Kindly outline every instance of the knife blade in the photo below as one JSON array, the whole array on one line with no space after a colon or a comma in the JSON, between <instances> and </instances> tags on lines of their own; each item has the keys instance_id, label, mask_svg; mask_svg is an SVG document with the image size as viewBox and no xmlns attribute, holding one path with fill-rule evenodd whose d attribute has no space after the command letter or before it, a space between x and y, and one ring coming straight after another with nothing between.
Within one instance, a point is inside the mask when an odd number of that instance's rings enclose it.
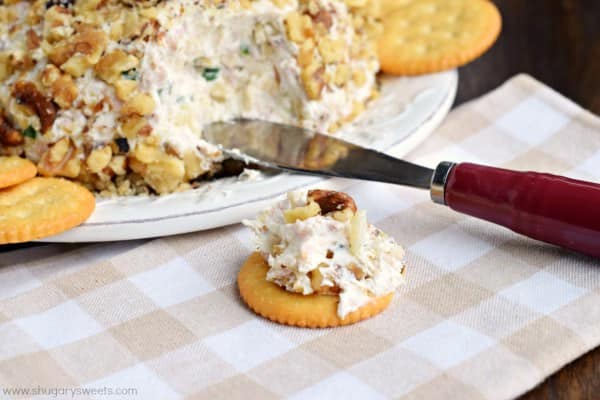
<instances>
[{"instance_id":1,"label":"knife blade","mask_svg":"<svg viewBox=\"0 0 600 400\"><path fill-rule=\"evenodd\" d=\"M334 137L291 126L263 121L242 119L229 122L220 122L205 127L204 139L220 146L225 155L269 168L305 174L376 181L410 186L430 190L431 199L436 203L448 206L455 211L504 226L520 234L596 257L600 257L600 208L588 206L600 202L600 185L559 176L534 172L521 172L467 163L441 162L434 170L391 157L375 150L364 148Z\"/></svg>"},{"instance_id":2,"label":"knife blade","mask_svg":"<svg viewBox=\"0 0 600 400\"><path fill-rule=\"evenodd\" d=\"M205 127L204 139L219 146L226 155L266 167L305 174L369 180L410 186L425 189L430 189L434 170L400 160L371 149L364 148L332 136L322 134L298 127L258 120L241 119L228 122L218 122Z\"/></svg>"}]
</instances>

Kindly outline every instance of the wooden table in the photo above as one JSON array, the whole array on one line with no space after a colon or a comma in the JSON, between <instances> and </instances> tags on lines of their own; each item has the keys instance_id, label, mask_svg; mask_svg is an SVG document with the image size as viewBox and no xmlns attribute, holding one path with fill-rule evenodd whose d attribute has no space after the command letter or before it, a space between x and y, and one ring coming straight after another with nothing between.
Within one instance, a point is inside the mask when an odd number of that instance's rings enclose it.
<instances>
[{"instance_id":1,"label":"wooden table","mask_svg":"<svg viewBox=\"0 0 600 400\"><path fill-rule=\"evenodd\" d=\"M495 0L503 15L504 28L500 40L485 56L461 70L457 105L486 93L517 73L528 73L596 114L600 114L600 0ZM523 396L522 400L553 399L600 399L600 347L577 360L554 375L533 391Z\"/></svg>"},{"instance_id":2,"label":"wooden table","mask_svg":"<svg viewBox=\"0 0 600 400\"><path fill-rule=\"evenodd\" d=\"M595 113L600 115L600 0L494 0L503 13L504 27L500 40L485 56L461 70L457 105L486 93L517 73L528 73ZM600 348L580 358L551 377L537 388L524 396L522 400L553 399L600 399ZM1 246L0 252L9 250L17 246Z\"/></svg>"}]
</instances>

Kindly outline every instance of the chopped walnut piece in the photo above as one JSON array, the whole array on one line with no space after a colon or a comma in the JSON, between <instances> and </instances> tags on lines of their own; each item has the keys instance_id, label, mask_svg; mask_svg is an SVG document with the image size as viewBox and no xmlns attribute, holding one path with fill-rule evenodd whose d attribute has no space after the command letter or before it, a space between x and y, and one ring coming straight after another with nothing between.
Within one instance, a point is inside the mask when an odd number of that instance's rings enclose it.
<instances>
[{"instance_id":1,"label":"chopped walnut piece","mask_svg":"<svg viewBox=\"0 0 600 400\"><path fill-rule=\"evenodd\" d=\"M93 173L99 173L108 165L111 160L112 156L112 150L110 146L103 146L105 147L95 149L91 152L86 161L89 170Z\"/></svg>"},{"instance_id":2,"label":"chopped walnut piece","mask_svg":"<svg viewBox=\"0 0 600 400\"><path fill-rule=\"evenodd\" d=\"M61 71L55 66L51 64L47 64L40 75L40 80L43 86L47 87L47 88L51 86L61 75Z\"/></svg>"},{"instance_id":3,"label":"chopped walnut piece","mask_svg":"<svg viewBox=\"0 0 600 400\"><path fill-rule=\"evenodd\" d=\"M323 90L325 86L325 82L323 76L325 71L325 67L321 65L316 64L312 64L305 69L301 71L301 78L307 95L310 100L317 100L321 99L321 95Z\"/></svg>"},{"instance_id":4,"label":"chopped walnut piece","mask_svg":"<svg viewBox=\"0 0 600 400\"><path fill-rule=\"evenodd\" d=\"M63 109L67 109L71 107L78 95L78 89L73 80L71 76L67 74L63 74L51 84L51 91L53 98L54 102L59 105Z\"/></svg>"},{"instance_id":5,"label":"chopped walnut piece","mask_svg":"<svg viewBox=\"0 0 600 400\"><path fill-rule=\"evenodd\" d=\"M319 42L318 48L323 60L326 64L337 63L343 61L345 56L346 50L346 46L345 42L341 39L336 40L325 38Z\"/></svg>"},{"instance_id":6,"label":"chopped walnut piece","mask_svg":"<svg viewBox=\"0 0 600 400\"><path fill-rule=\"evenodd\" d=\"M323 280L323 276L319 269L314 269L307 274L311 281L311 287L315 293L326 295L338 295L341 290L338 286L329 286L321 284Z\"/></svg>"},{"instance_id":7,"label":"chopped walnut piece","mask_svg":"<svg viewBox=\"0 0 600 400\"><path fill-rule=\"evenodd\" d=\"M309 271L308 274L307 274L311 281L311 285L312 289L316 292L321 288L322 279L323 279L322 275L318 269L314 269L316 270Z\"/></svg>"},{"instance_id":8,"label":"chopped walnut piece","mask_svg":"<svg viewBox=\"0 0 600 400\"><path fill-rule=\"evenodd\" d=\"M355 202L350 196L344 193L340 192L324 190L310 190L308 193L308 199L316 202L320 207L323 214L341 211L348 209L352 210L355 213L357 209Z\"/></svg>"},{"instance_id":9,"label":"chopped walnut piece","mask_svg":"<svg viewBox=\"0 0 600 400\"><path fill-rule=\"evenodd\" d=\"M108 36L101 30L88 27L82 27L78 33L70 38L58 44L48 51L48 59L53 63L61 67L60 69L72 71L77 74L98 62L108 42Z\"/></svg>"},{"instance_id":10,"label":"chopped walnut piece","mask_svg":"<svg viewBox=\"0 0 600 400\"><path fill-rule=\"evenodd\" d=\"M350 221L355 214L355 213L352 209L348 208L343 210L334 212L331 213L331 217L336 220L340 222L345 222Z\"/></svg>"},{"instance_id":11,"label":"chopped walnut piece","mask_svg":"<svg viewBox=\"0 0 600 400\"><path fill-rule=\"evenodd\" d=\"M345 65L339 65L335 71L333 78L333 82L338 86L342 87L344 85L350 80L351 76L351 70L349 66Z\"/></svg>"},{"instance_id":12,"label":"chopped walnut piece","mask_svg":"<svg viewBox=\"0 0 600 400\"><path fill-rule=\"evenodd\" d=\"M303 15L297 12L293 12L287 16L285 21L289 38L294 42L298 44L301 43L308 38L314 36L313 26L311 18L307 15Z\"/></svg>"},{"instance_id":13,"label":"chopped walnut piece","mask_svg":"<svg viewBox=\"0 0 600 400\"><path fill-rule=\"evenodd\" d=\"M53 124L57 114L56 106L38 90L34 83L27 81L17 81L13 87L12 94L18 103L25 105L31 109L40 118L42 132L45 133Z\"/></svg>"},{"instance_id":14,"label":"chopped walnut piece","mask_svg":"<svg viewBox=\"0 0 600 400\"><path fill-rule=\"evenodd\" d=\"M43 35L44 42L42 44L43 47L46 43L52 45L59 42L73 33L73 29L70 25L72 20L72 14L70 10L64 7L58 6L50 7L44 15L44 19L43 26L44 26Z\"/></svg>"},{"instance_id":15,"label":"chopped walnut piece","mask_svg":"<svg viewBox=\"0 0 600 400\"><path fill-rule=\"evenodd\" d=\"M0 52L0 82L4 81L6 79L13 73L14 67L13 67L10 54L7 52Z\"/></svg>"},{"instance_id":16,"label":"chopped walnut piece","mask_svg":"<svg viewBox=\"0 0 600 400\"><path fill-rule=\"evenodd\" d=\"M320 214L321 210L318 204L314 200L309 202L306 206L294 208L287 210L284 213L285 223L294 223L298 221L302 221Z\"/></svg>"},{"instance_id":17,"label":"chopped walnut piece","mask_svg":"<svg viewBox=\"0 0 600 400\"><path fill-rule=\"evenodd\" d=\"M86 11L96 11L102 4L106 2L105 0L80 0L76 2L75 6L77 7L77 11L82 14Z\"/></svg>"},{"instance_id":18,"label":"chopped walnut piece","mask_svg":"<svg viewBox=\"0 0 600 400\"><path fill-rule=\"evenodd\" d=\"M348 268L354 275L357 280L361 280L365 278L366 274L364 271L355 264L353 263L351 263L348 267Z\"/></svg>"},{"instance_id":19,"label":"chopped walnut piece","mask_svg":"<svg viewBox=\"0 0 600 400\"><path fill-rule=\"evenodd\" d=\"M151 125L149 124L145 124L137 133L137 135L140 137L147 137L151 134L153 129Z\"/></svg>"},{"instance_id":20,"label":"chopped walnut piece","mask_svg":"<svg viewBox=\"0 0 600 400\"><path fill-rule=\"evenodd\" d=\"M313 39L309 39L301 44L299 51L298 58L298 62L301 67L305 67L313 63L314 57L315 43Z\"/></svg>"},{"instance_id":21,"label":"chopped walnut piece","mask_svg":"<svg viewBox=\"0 0 600 400\"><path fill-rule=\"evenodd\" d=\"M185 179L188 181L195 179L207 172L203 165L202 160L197 153L193 151L189 151L184 154L183 158L185 170Z\"/></svg>"},{"instance_id":22,"label":"chopped walnut piece","mask_svg":"<svg viewBox=\"0 0 600 400\"><path fill-rule=\"evenodd\" d=\"M4 116L0 115L0 143L9 146L16 146L20 145L24 143L24 138L21 133L12 127L5 118Z\"/></svg>"},{"instance_id":23,"label":"chopped walnut piece","mask_svg":"<svg viewBox=\"0 0 600 400\"><path fill-rule=\"evenodd\" d=\"M330 29L333 25L333 18L331 12L327 10L323 9L319 9L319 11L314 14L311 14L312 19L314 24L322 24L326 29Z\"/></svg>"},{"instance_id":24,"label":"chopped walnut piece","mask_svg":"<svg viewBox=\"0 0 600 400\"><path fill-rule=\"evenodd\" d=\"M36 63L33 59L30 53L22 51L16 51L11 54L10 59L12 66L15 70L25 71L29 71L34 67Z\"/></svg>"},{"instance_id":25,"label":"chopped walnut piece","mask_svg":"<svg viewBox=\"0 0 600 400\"><path fill-rule=\"evenodd\" d=\"M142 137L149 136L152 130L152 127L146 119L138 116L133 115L124 119L122 123L120 128L123 135L128 138L132 139L142 135Z\"/></svg>"},{"instance_id":26,"label":"chopped walnut piece","mask_svg":"<svg viewBox=\"0 0 600 400\"><path fill-rule=\"evenodd\" d=\"M112 171L115 175L121 176L126 174L127 162L126 158L125 156L117 155L112 158L108 165L108 166Z\"/></svg>"},{"instance_id":27,"label":"chopped walnut piece","mask_svg":"<svg viewBox=\"0 0 600 400\"><path fill-rule=\"evenodd\" d=\"M120 79L123 72L130 70L138 66L139 60L134 56L128 54L121 50L116 50L103 56L95 66L95 70L98 76L103 80L109 83L113 83Z\"/></svg>"},{"instance_id":28,"label":"chopped walnut piece","mask_svg":"<svg viewBox=\"0 0 600 400\"><path fill-rule=\"evenodd\" d=\"M130 80L125 79L121 79L114 83L115 92L118 99L122 101L127 101L135 91L138 86L138 82Z\"/></svg>"},{"instance_id":29,"label":"chopped walnut piece","mask_svg":"<svg viewBox=\"0 0 600 400\"><path fill-rule=\"evenodd\" d=\"M63 138L54 144L43 154L41 159L38 164L38 169L41 175L46 176L62 176L72 178L78 177L81 167L79 159L77 159L74 144L67 138Z\"/></svg>"},{"instance_id":30,"label":"chopped walnut piece","mask_svg":"<svg viewBox=\"0 0 600 400\"><path fill-rule=\"evenodd\" d=\"M28 50L32 50L36 49L40 46L40 42L41 42L40 38L34 30L30 29L29 29L26 34L27 42L26 40L26 45Z\"/></svg>"},{"instance_id":31,"label":"chopped walnut piece","mask_svg":"<svg viewBox=\"0 0 600 400\"><path fill-rule=\"evenodd\" d=\"M152 114L156 105L155 101L150 95L142 93L138 93L124 104L121 110L121 114L125 116L132 115L146 116Z\"/></svg>"},{"instance_id":32,"label":"chopped walnut piece","mask_svg":"<svg viewBox=\"0 0 600 400\"><path fill-rule=\"evenodd\" d=\"M183 181L185 174L185 167L183 161L173 156L162 155L162 156L145 164L147 165L143 174L145 180L157 193L162 194L173 192Z\"/></svg>"}]
</instances>

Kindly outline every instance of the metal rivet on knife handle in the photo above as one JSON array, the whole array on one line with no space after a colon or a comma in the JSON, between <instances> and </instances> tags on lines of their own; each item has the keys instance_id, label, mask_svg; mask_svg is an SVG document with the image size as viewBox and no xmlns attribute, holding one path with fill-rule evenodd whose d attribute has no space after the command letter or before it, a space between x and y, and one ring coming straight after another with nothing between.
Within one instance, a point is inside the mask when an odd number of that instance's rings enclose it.
<instances>
[{"instance_id":1,"label":"metal rivet on knife handle","mask_svg":"<svg viewBox=\"0 0 600 400\"><path fill-rule=\"evenodd\" d=\"M436 204L446 205L445 196L445 188L448 176L453 168L456 164L451 162L441 162L437 167L432 177L431 188L430 190L431 198Z\"/></svg>"}]
</instances>

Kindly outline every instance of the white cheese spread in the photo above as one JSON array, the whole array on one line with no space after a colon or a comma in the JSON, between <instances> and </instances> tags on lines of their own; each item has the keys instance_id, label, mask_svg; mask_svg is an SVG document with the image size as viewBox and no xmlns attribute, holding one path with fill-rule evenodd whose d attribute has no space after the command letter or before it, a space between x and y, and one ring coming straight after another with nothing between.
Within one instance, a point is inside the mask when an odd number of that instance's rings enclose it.
<instances>
[{"instance_id":1,"label":"white cheese spread","mask_svg":"<svg viewBox=\"0 0 600 400\"><path fill-rule=\"evenodd\" d=\"M342 318L378 297L391 293L404 282L404 264L402 260L405 252L393 239L367 222L365 211L345 211L339 208L334 212L324 213L323 206L311 199L311 192L301 191L288 194L288 198L261 212L255 220L243 222L254 231L258 251L264 256L269 266L268 279L289 291L304 294L322 293L339 296L338 315Z\"/></svg>"}]
</instances>

